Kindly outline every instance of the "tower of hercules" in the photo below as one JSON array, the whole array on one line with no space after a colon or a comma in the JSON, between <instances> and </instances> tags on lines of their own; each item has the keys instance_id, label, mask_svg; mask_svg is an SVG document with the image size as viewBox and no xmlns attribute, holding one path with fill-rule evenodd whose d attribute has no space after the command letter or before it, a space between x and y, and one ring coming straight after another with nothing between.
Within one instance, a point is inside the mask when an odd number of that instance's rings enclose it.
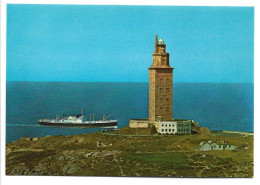
<instances>
[{"instance_id":1,"label":"tower of hercules","mask_svg":"<svg viewBox=\"0 0 260 185\"><path fill-rule=\"evenodd\" d=\"M156 34L155 39L155 50L153 54L153 61L152 65L149 69L149 121L157 121L158 119L162 119L162 121L168 121L172 120L172 107L173 103L172 99L173 91L173 69L169 63L169 53L166 53L166 46L164 42L160 37L159 41Z\"/></svg>"}]
</instances>

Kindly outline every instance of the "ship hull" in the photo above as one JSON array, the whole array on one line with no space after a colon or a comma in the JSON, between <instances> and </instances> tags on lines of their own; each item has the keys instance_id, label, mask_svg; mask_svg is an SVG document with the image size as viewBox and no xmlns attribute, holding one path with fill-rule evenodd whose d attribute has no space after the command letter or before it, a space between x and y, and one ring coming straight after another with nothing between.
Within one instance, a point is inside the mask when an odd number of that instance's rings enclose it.
<instances>
[{"instance_id":1,"label":"ship hull","mask_svg":"<svg viewBox=\"0 0 260 185\"><path fill-rule=\"evenodd\" d=\"M90 123L92 122L86 123L67 123L61 122L63 123L59 122L61 123L54 122L56 123L50 122L38 122L40 125L49 126L66 127L108 127L117 126L118 121L113 121L115 122L100 122Z\"/></svg>"}]
</instances>

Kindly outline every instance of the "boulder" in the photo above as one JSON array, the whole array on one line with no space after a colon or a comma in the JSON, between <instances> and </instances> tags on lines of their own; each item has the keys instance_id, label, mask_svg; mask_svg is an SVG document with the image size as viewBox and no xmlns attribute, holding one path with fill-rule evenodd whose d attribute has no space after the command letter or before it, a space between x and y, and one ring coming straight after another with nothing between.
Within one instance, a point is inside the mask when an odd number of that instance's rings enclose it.
<instances>
[{"instance_id":1,"label":"boulder","mask_svg":"<svg viewBox=\"0 0 260 185\"><path fill-rule=\"evenodd\" d=\"M22 175L26 172L27 168L24 166L15 166L12 170L10 174L11 175Z\"/></svg>"},{"instance_id":2,"label":"boulder","mask_svg":"<svg viewBox=\"0 0 260 185\"><path fill-rule=\"evenodd\" d=\"M32 138L32 141L35 141L41 139L38 137L34 138Z\"/></svg>"},{"instance_id":3,"label":"boulder","mask_svg":"<svg viewBox=\"0 0 260 185\"><path fill-rule=\"evenodd\" d=\"M202 134L207 135L211 134L211 131L206 127L199 127L198 132L198 134Z\"/></svg>"},{"instance_id":4,"label":"boulder","mask_svg":"<svg viewBox=\"0 0 260 185\"><path fill-rule=\"evenodd\" d=\"M63 155L61 156L57 159L62 160L74 160L76 158L70 155Z\"/></svg>"},{"instance_id":5,"label":"boulder","mask_svg":"<svg viewBox=\"0 0 260 185\"><path fill-rule=\"evenodd\" d=\"M39 163L35 169L36 172L42 172L47 168L41 163Z\"/></svg>"},{"instance_id":6,"label":"boulder","mask_svg":"<svg viewBox=\"0 0 260 185\"><path fill-rule=\"evenodd\" d=\"M62 169L64 173L69 174L71 174L77 171L79 168L77 165L73 164L71 165L67 165L63 167L65 168Z\"/></svg>"},{"instance_id":7,"label":"boulder","mask_svg":"<svg viewBox=\"0 0 260 185\"><path fill-rule=\"evenodd\" d=\"M7 155L12 152L11 148L7 148L6 151L6 155Z\"/></svg>"}]
</instances>

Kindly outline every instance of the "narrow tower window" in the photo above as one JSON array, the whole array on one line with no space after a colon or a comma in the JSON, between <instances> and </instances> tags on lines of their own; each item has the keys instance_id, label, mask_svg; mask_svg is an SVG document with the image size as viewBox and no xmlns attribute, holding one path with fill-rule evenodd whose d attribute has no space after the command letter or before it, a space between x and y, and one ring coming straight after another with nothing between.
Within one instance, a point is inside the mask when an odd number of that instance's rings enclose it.
<instances>
[{"instance_id":1,"label":"narrow tower window","mask_svg":"<svg viewBox=\"0 0 260 185\"><path fill-rule=\"evenodd\" d=\"M164 92L163 91L163 88L160 88L160 93Z\"/></svg>"}]
</instances>

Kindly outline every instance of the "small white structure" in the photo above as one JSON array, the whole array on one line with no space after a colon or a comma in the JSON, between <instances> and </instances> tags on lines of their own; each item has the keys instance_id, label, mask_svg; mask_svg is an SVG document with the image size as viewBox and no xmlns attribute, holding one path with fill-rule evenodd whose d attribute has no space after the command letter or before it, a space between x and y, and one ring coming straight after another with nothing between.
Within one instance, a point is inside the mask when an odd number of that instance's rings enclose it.
<instances>
[{"instance_id":1,"label":"small white structure","mask_svg":"<svg viewBox=\"0 0 260 185\"><path fill-rule=\"evenodd\" d=\"M197 150L205 151L214 150L232 150L237 149L237 146L232 144L218 144L214 142L209 142L209 141L205 143L201 143L200 146L195 148Z\"/></svg>"},{"instance_id":2,"label":"small white structure","mask_svg":"<svg viewBox=\"0 0 260 185\"><path fill-rule=\"evenodd\" d=\"M190 134L191 132L191 120L184 120L182 121L167 121L159 122L159 127L158 132L161 134Z\"/></svg>"}]
</instances>

